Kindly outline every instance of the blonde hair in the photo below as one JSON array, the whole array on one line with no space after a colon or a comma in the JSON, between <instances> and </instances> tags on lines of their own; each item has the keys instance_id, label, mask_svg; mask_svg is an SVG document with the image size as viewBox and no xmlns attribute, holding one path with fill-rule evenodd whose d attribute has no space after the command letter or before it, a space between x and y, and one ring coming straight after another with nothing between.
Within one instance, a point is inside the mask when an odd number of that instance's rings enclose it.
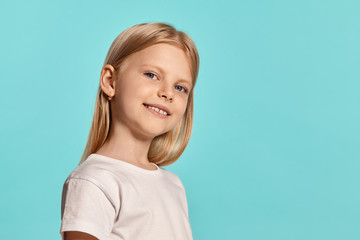
<instances>
[{"instance_id":1,"label":"blonde hair","mask_svg":"<svg viewBox=\"0 0 360 240\"><path fill-rule=\"evenodd\" d=\"M148 153L148 160L160 166L166 166L171 164L178 159L185 149L190 139L192 129L193 115L193 89L195 85L199 69L199 57L197 49L193 41L186 33L177 30L170 25L163 23L144 23L130 27L117 36L110 47L104 62L104 66L110 64L116 69L120 68L127 57L136 52L158 43L166 43L174 45L182 49L188 57L191 69L193 87L189 93L187 107L182 119L179 122L172 130L156 137L152 140ZM99 85L96 101L94 114L92 124L85 149L83 153L79 164L86 160L89 155L96 152L105 142L109 133L111 122L111 117L110 104L106 95Z\"/></svg>"}]
</instances>

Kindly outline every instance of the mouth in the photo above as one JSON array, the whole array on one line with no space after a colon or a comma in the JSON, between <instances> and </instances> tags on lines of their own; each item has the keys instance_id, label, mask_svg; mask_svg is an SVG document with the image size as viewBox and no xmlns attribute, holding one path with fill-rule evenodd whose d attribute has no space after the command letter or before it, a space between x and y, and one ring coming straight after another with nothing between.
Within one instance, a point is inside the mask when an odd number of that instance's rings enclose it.
<instances>
[{"instance_id":1,"label":"mouth","mask_svg":"<svg viewBox=\"0 0 360 240\"><path fill-rule=\"evenodd\" d=\"M171 115L169 110L165 107L157 104L146 104L144 103L143 105L150 110L152 110L159 114L161 114L163 116L169 116Z\"/></svg>"}]
</instances>

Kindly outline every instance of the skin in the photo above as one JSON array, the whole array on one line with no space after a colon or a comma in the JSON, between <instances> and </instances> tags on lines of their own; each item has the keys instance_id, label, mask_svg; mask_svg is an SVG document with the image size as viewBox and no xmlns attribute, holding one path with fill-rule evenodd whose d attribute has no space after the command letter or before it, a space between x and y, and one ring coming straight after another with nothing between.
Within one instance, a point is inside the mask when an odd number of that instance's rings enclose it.
<instances>
[{"instance_id":1,"label":"skin","mask_svg":"<svg viewBox=\"0 0 360 240\"><path fill-rule=\"evenodd\" d=\"M192 87L190 64L188 59L182 49L166 43L159 43L151 46L133 54L128 57L118 72L116 72L113 66L109 65L104 66L101 72L100 85L104 93L112 98L110 105L112 116L109 136L105 143L96 153L99 154L124 161L139 167L150 170L154 170L157 168L149 162L147 156L150 145L153 138L169 131L174 128L181 119L186 110L188 98L188 94ZM162 118L152 113L143 103L152 104L159 104L168 108L170 113L166 118ZM95 238L89 234L77 232L65 232L65 240L94 240Z\"/></svg>"},{"instance_id":2,"label":"skin","mask_svg":"<svg viewBox=\"0 0 360 240\"><path fill-rule=\"evenodd\" d=\"M67 240L98 240L97 238L89 234L81 232L75 231L66 231L68 232L64 232L64 239Z\"/></svg>"}]
</instances>

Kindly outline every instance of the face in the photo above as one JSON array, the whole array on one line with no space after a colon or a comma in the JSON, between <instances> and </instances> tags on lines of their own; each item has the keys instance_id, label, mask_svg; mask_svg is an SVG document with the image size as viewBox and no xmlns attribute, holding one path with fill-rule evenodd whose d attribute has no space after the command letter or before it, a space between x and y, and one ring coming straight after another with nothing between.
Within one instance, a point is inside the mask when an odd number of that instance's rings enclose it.
<instances>
[{"instance_id":1,"label":"face","mask_svg":"<svg viewBox=\"0 0 360 240\"><path fill-rule=\"evenodd\" d=\"M173 129L183 116L186 110L189 93L192 87L191 73L189 61L183 50L175 46L164 43L160 43L151 46L133 54L128 57L120 68L115 84L115 95L111 103L112 119L115 123L127 128L133 133L143 138L147 138L151 139Z\"/></svg>"}]
</instances>

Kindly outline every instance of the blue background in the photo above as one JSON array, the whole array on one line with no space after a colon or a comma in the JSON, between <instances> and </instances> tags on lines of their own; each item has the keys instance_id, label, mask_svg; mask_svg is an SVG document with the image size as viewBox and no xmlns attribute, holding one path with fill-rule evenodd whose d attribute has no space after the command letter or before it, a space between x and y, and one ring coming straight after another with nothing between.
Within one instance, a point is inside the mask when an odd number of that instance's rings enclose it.
<instances>
[{"instance_id":1,"label":"blue background","mask_svg":"<svg viewBox=\"0 0 360 240\"><path fill-rule=\"evenodd\" d=\"M59 239L61 190L64 180L77 165L85 145L90 127L101 68L111 42L124 29L141 22L164 21L189 34L197 44L201 58L200 72L195 92L195 114L193 134L187 149L177 163L165 168L179 175L186 189L194 239L204 240L235 239L260 240L360 239L360 124L360 67L360 2L348 0L326 1L313 0L283 1L279 0L259 1L93 1L4 1L0 2L1 52L0 72L1 88L0 142L1 146L1 190L0 239Z\"/></svg>"}]
</instances>

